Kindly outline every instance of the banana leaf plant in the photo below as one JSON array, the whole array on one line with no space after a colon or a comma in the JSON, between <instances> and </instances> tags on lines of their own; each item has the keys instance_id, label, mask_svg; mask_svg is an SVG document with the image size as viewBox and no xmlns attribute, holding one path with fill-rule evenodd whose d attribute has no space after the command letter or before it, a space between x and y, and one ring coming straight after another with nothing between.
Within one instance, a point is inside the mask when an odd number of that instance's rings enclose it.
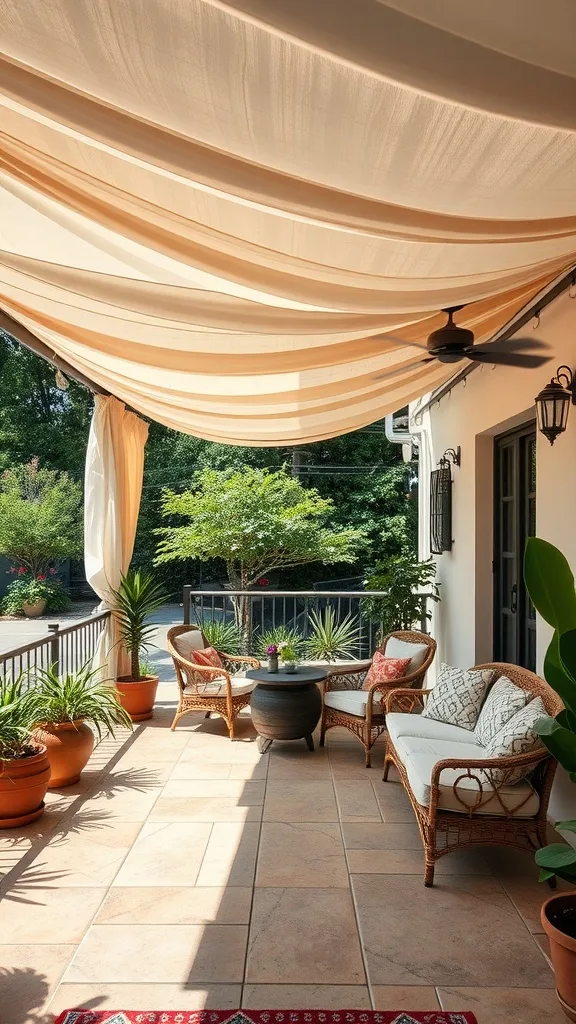
<instances>
[{"instance_id":1,"label":"banana leaf plant","mask_svg":"<svg viewBox=\"0 0 576 1024\"><path fill-rule=\"evenodd\" d=\"M555 717L548 716L536 722L536 730L550 752L566 770L572 781L576 783L576 595L574 575L564 555L553 545L539 538L529 538L526 547L524 563L524 573L527 590L534 607L554 631L544 662L544 677L564 703L564 709ZM576 884L576 849L567 843L554 843L537 851L535 857L540 869L540 880L547 880L557 876ZM556 821L556 828L562 832L576 833L576 820Z\"/></svg>"}]
</instances>

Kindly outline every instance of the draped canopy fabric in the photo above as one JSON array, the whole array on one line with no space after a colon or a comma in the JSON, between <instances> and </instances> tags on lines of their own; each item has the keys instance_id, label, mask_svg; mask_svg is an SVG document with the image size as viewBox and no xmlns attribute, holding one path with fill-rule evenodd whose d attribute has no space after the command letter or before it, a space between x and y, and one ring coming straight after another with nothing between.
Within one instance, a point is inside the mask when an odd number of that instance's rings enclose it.
<instances>
[{"instance_id":1,"label":"draped canopy fabric","mask_svg":"<svg viewBox=\"0 0 576 1024\"><path fill-rule=\"evenodd\" d=\"M218 441L264 446L316 440L366 425L444 382L454 367L418 361L426 336L443 322L442 307L466 303L458 319L484 340L576 259L576 8L564 0L484 0L480 5L442 0L0 0L0 306L64 359L133 408L172 427Z\"/></svg>"}]
</instances>

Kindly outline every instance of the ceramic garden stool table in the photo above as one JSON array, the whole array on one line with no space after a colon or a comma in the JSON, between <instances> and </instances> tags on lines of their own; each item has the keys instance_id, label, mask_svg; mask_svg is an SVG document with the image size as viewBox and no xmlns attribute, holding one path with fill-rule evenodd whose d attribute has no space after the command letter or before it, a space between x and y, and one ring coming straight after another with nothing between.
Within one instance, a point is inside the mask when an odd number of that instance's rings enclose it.
<instances>
[{"instance_id":1,"label":"ceramic garden stool table","mask_svg":"<svg viewBox=\"0 0 576 1024\"><path fill-rule=\"evenodd\" d=\"M274 739L282 740L305 739L310 751L314 750L312 734L321 716L322 704L321 694L317 684L326 678L326 670L299 666L294 673L281 672L271 673L266 669L251 669L246 672L246 677L257 682L251 698L251 716L258 735L258 748L262 754L268 749Z\"/></svg>"}]
</instances>

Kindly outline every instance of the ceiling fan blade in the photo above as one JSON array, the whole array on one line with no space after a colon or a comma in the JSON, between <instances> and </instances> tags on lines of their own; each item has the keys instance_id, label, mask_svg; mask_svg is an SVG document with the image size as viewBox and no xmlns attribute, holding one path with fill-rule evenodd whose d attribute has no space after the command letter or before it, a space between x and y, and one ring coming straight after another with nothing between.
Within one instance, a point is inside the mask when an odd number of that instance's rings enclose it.
<instances>
[{"instance_id":1,"label":"ceiling fan blade","mask_svg":"<svg viewBox=\"0 0 576 1024\"><path fill-rule=\"evenodd\" d=\"M405 374L411 370L432 361L434 357L426 358L415 360L402 366L388 371L378 375L373 376L372 380L379 381L396 376Z\"/></svg>"},{"instance_id":2,"label":"ceiling fan blade","mask_svg":"<svg viewBox=\"0 0 576 1024\"><path fill-rule=\"evenodd\" d=\"M530 352L545 351L549 349L549 345L540 339L528 337L515 337L508 340L498 340L492 343L488 342L482 343L474 347L474 351L489 352Z\"/></svg>"},{"instance_id":3,"label":"ceiling fan blade","mask_svg":"<svg viewBox=\"0 0 576 1024\"><path fill-rule=\"evenodd\" d=\"M426 340L420 341L410 341L394 334L380 333L370 337L374 340L388 341L406 347L422 349L426 351L427 349L427 345Z\"/></svg>"},{"instance_id":4,"label":"ceiling fan blade","mask_svg":"<svg viewBox=\"0 0 576 1024\"><path fill-rule=\"evenodd\" d=\"M526 353L505 351L492 351L490 345L483 351L478 345L478 352L475 346L467 350L465 354L470 360L478 362L491 363L495 365L504 365L525 368L538 368L550 360L550 356Z\"/></svg>"}]
</instances>

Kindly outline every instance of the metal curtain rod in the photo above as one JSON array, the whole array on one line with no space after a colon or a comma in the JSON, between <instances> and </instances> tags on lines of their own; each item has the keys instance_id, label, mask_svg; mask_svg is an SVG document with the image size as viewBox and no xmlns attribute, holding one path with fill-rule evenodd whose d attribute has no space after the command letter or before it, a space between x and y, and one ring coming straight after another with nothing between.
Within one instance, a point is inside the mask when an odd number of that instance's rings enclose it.
<instances>
[{"instance_id":1,"label":"metal curtain rod","mask_svg":"<svg viewBox=\"0 0 576 1024\"><path fill-rule=\"evenodd\" d=\"M14 319L11 315L0 309L0 327L16 339L19 343L57 368L66 376L74 380L96 394L111 398L111 393L87 377L79 370L58 356L43 342L24 326Z\"/></svg>"}]
</instances>

